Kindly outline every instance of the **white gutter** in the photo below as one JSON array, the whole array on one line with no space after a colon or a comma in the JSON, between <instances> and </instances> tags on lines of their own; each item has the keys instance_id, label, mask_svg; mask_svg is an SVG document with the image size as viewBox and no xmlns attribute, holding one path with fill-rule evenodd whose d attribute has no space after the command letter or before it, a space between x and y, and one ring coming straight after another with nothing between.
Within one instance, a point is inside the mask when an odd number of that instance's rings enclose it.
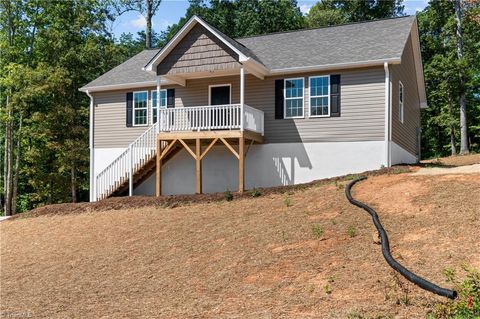
<instances>
[{"instance_id":1,"label":"white gutter","mask_svg":"<svg viewBox=\"0 0 480 319\"><path fill-rule=\"evenodd\" d=\"M99 86L96 86L84 88L79 89L79 91L84 92L93 92L106 91L126 89L137 88L151 87L155 87L157 82L154 80L152 81L135 82L129 83L119 84ZM175 83L166 79L162 79L162 85L168 85L177 84Z\"/></svg>"},{"instance_id":2,"label":"white gutter","mask_svg":"<svg viewBox=\"0 0 480 319\"><path fill-rule=\"evenodd\" d=\"M331 64L308 66L295 67L279 69L274 69L270 70L270 75L305 72L314 71L330 70L335 69L345 69L356 68L377 66L381 66L385 63L394 64L398 64L401 62L401 58L394 58L386 60L385 59L379 60L372 60L357 62L352 62Z\"/></svg>"},{"instance_id":3,"label":"white gutter","mask_svg":"<svg viewBox=\"0 0 480 319\"><path fill-rule=\"evenodd\" d=\"M385 117L385 139L384 162L384 167L390 167L391 165L390 153L391 155L390 146L391 148L390 141L390 135L391 129L390 122L391 124L390 116L391 118L390 95L390 75L389 71L388 62L384 62L385 78Z\"/></svg>"},{"instance_id":4,"label":"white gutter","mask_svg":"<svg viewBox=\"0 0 480 319\"><path fill-rule=\"evenodd\" d=\"M95 190L95 178L94 167L95 169L94 162L94 99L88 90L84 92L89 96L90 100L89 126L89 139L90 161L90 170L89 174L90 180L89 194L90 202L96 201Z\"/></svg>"}]
</instances>

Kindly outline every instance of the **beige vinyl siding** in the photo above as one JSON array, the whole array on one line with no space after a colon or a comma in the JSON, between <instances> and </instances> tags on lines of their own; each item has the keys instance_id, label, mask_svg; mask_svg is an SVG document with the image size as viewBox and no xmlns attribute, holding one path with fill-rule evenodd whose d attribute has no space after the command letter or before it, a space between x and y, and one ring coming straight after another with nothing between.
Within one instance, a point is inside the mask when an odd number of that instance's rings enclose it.
<instances>
[{"instance_id":1,"label":"beige vinyl siding","mask_svg":"<svg viewBox=\"0 0 480 319\"><path fill-rule=\"evenodd\" d=\"M246 79L246 95L245 102L251 106L265 111L265 142L270 143L302 142L328 142L379 141L384 139L384 74L381 68L350 71L336 71L331 74L341 74L341 117L309 118L309 76L330 74L326 72L319 72L303 74L295 74L268 78L263 81L250 76ZM304 77L305 88L304 97L304 119L275 119L275 100L274 91L276 79L296 78Z\"/></svg>"},{"instance_id":2,"label":"beige vinyl siding","mask_svg":"<svg viewBox=\"0 0 480 319\"><path fill-rule=\"evenodd\" d=\"M374 68L332 72L332 74L341 74L341 117L309 118L309 101L308 76L328 74L319 72L289 75L288 77L305 77L305 87L304 112L305 118L301 119L275 119L275 80L286 77L271 77L261 80L251 75L245 75L245 103L265 112L265 143L307 142L329 142L380 141L384 140L384 69L380 68ZM123 90L95 94L95 148L127 147L129 143L145 131L147 127L126 127L126 93L133 90ZM239 103L240 99L240 75L202 79L187 80L185 87L177 86L161 87L165 88L175 88L175 107L204 106L208 105L209 85L231 84L231 91L232 103ZM155 87L138 89L134 91L149 90L155 90ZM149 106L149 125L150 119L151 106Z\"/></svg>"},{"instance_id":3,"label":"beige vinyl siding","mask_svg":"<svg viewBox=\"0 0 480 319\"><path fill-rule=\"evenodd\" d=\"M418 151L417 134L417 130L420 126L420 104L415 66L412 44L411 35L406 44L401 60L401 64L391 66L392 84L392 141L394 142L412 154L417 155ZM404 121L402 124L399 118L399 81L402 82L404 89Z\"/></svg>"},{"instance_id":4,"label":"beige vinyl siding","mask_svg":"<svg viewBox=\"0 0 480 319\"><path fill-rule=\"evenodd\" d=\"M203 26L198 23L165 58L157 67L157 74L163 75L167 74L171 75L173 74L199 72L225 70L238 68L240 64L238 62L238 56L227 46Z\"/></svg>"}]
</instances>

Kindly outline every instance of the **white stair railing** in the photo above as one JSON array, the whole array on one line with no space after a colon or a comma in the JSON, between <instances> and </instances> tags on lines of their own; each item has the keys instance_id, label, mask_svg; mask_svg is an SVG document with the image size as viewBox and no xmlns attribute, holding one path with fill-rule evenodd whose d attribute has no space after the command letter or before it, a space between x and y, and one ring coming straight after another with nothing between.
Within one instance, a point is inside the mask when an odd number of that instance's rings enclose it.
<instances>
[{"instance_id":1,"label":"white stair railing","mask_svg":"<svg viewBox=\"0 0 480 319\"><path fill-rule=\"evenodd\" d=\"M96 176L95 193L95 200L100 200L106 198L114 192L117 188L128 180L130 186L129 188L130 196L133 188L133 175L144 165L156 155L156 139L158 132L158 122L149 128L130 144L127 149L123 152L110 164Z\"/></svg>"}]
</instances>

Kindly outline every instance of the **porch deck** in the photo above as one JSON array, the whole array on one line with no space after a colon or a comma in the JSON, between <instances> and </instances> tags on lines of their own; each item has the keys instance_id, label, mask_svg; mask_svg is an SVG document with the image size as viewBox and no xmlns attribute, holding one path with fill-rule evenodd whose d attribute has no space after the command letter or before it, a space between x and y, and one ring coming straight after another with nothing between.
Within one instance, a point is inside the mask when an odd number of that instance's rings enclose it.
<instances>
[{"instance_id":1,"label":"porch deck","mask_svg":"<svg viewBox=\"0 0 480 319\"><path fill-rule=\"evenodd\" d=\"M264 123L264 112L244 104L230 104L222 105L159 109L158 121L147 129L143 134L130 144L124 152L96 176L96 180L94 193L97 200L121 194L127 191L129 195L133 195L133 188L141 183L156 172L156 195L161 196L161 180L162 166L183 148L195 159L197 176L196 193L202 193L202 158L216 145L223 145L239 160L239 192L244 191L244 160L250 146L254 143L263 143Z\"/></svg>"}]
</instances>

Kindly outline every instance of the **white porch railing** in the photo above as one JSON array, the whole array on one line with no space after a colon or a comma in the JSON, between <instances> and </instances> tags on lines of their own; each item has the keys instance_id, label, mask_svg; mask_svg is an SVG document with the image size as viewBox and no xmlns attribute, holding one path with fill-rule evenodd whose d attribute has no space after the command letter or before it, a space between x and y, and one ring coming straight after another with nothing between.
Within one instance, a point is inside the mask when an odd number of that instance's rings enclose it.
<instances>
[{"instance_id":1,"label":"white porch railing","mask_svg":"<svg viewBox=\"0 0 480 319\"><path fill-rule=\"evenodd\" d=\"M125 151L121 153L118 157L96 176L94 193L95 195L95 200L100 200L108 197L122 184L129 182L129 194L132 195L134 174L156 155L156 139L159 132L217 130L233 129L231 130L249 130L263 135L264 131L264 115L263 111L258 110L247 105L243 105L243 110L240 104L225 105L161 109L159 113L159 121L146 130L143 134L131 143Z\"/></svg>"},{"instance_id":2,"label":"white porch railing","mask_svg":"<svg viewBox=\"0 0 480 319\"><path fill-rule=\"evenodd\" d=\"M176 108L162 109L159 113L159 132L189 131L216 130L232 129L249 130L263 135L263 129L264 115L263 111L258 110L247 105L243 106L243 113L241 104L230 104L228 105L222 105Z\"/></svg>"}]
</instances>

